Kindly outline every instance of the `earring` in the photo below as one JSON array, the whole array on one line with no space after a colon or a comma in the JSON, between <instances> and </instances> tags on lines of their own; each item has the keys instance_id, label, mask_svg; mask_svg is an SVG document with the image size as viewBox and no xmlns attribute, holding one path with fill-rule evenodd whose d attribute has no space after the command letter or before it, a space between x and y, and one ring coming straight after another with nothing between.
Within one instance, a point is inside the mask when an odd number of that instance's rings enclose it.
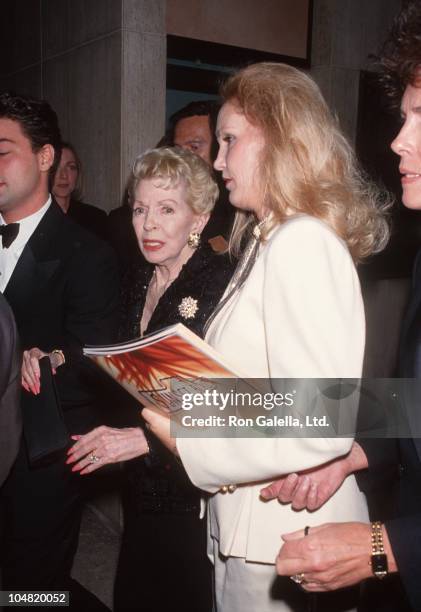
<instances>
[{"instance_id":1,"label":"earring","mask_svg":"<svg viewBox=\"0 0 421 612\"><path fill-rule=\"evenodd\" d=\"M190 232L187 242L188 246L193 249L197 249L199 247L200 243L200 233L196 232Z\"/></svg>"}]
</instances>

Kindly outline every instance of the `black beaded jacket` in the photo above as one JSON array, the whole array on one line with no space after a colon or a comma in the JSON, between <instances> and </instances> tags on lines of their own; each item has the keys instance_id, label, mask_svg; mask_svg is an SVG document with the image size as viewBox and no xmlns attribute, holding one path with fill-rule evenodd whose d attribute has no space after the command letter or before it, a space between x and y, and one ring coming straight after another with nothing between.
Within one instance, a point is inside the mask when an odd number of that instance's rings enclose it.
<instances>
[{"instance_id":1,"label":"black beaded jacket","mask_svg":"<svg viewBox=\"0 0 421 612\"><path fill-rule=\"evenodd\" d=\"M199 248L182 268L178 277L163 294L154 311L145 332L147 334L180 322L203 338L205 323L218 303L233 273L235 265L228 256L215 254L209 246L205 245ZM126 480L124 490L124 505L128 504L131 512L136 508L139 513L182 513L199 511L200 493L190 482L180 462L151 434L146 430L146 434L151 451L149 455L125 463ZM129 270L123 284L122 299L123 311L121 320L120 341L130 340L140 336L140 322L148 286L155 267L147 263ZM197 300L198 310L193 318L184 318L179 311L179 305L186 296Z\"/></svg>"}]
</instances>

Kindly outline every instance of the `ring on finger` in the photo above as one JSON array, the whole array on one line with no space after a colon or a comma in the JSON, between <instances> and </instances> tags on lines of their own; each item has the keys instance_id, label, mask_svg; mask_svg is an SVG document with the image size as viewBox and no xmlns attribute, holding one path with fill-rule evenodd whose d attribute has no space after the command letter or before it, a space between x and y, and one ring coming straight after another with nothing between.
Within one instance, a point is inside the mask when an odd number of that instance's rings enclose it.
<instances>
[{"instance_id":1,"label":"ring on finger","mask_svg":"<svg viewBox=\"0 0 421 612\"><path fill-rule=\"evenodd\" d=\"M304 582L305 578L305 574L303 572L301 573L290 576L290 579L297 584L300 585Z\"/></svg>"},{"instance_id":2,"label":"ring on finger","mask_svg":"<svg viewBox=\"0 0 421 612\"><path fill-rule=\"evenodd\" d=\"M96 463L100 461L100 459L95 453L95 451L93 451L89 454L88 458L91 464L92 463Z\"/></svg>"}]
</instances>

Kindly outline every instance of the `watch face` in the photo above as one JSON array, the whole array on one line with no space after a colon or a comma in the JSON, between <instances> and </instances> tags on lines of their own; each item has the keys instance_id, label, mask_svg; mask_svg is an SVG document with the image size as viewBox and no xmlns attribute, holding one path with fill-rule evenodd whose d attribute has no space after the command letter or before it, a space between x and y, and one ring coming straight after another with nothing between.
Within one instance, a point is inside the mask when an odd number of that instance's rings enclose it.
<instances>
[{"instance_id":1,"label":"watch face","mask_svg":"<svg viewBox=\"0 0 421 612\"><path fill-rule=\"evenodd\" d=\"M378 578L382 578L386 576L388 572L388 568L387 557L385 553L373 553L371 557L371 562L373 574Z\"/></svg>"}]
</instances>

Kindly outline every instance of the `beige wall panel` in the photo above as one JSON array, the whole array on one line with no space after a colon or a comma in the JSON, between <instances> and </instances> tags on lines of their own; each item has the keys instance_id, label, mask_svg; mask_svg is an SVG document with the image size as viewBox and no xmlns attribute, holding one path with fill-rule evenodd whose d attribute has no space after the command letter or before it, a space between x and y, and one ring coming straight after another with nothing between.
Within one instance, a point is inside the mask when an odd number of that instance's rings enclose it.
<instances>
[{"instance_id":1,"label":"beige wall panel","mask_svg":"<svg viewBox=\"0 0 421 612\"><path fill-rule=\"evenodd\" d=\"M316 66L309 71L310 76L314 79L320 88L324 97L329 105L331 105L332 91L332 68L329 66Z\"/></svg>"},{"instance_id":2,"label":"beige wall panel","mask_svg":"<svg viewBox=\"0 0 421 612\"><path fill-rule=\"evenodd\" d=\"M122 139L121 178L123 186L130 174L134 158L148 148L155 146L164 133L165 129L165 84L166 62L166 43L165 36L161 35L148 34L142 35L126 30L123 34L122 111L122 125L121 129Z\"/></svg>"},{"instance_id":3,"label":"beige wall panel","mask_svg":"<svg viewBox=\"0 0 421 612\"><path fill-rule=\"evenodd\" d=\"M311 59L312 69L316 66L323 65L327 65L331 63L334 20L334 10L335 0L315 0L313 7L313 25L312 40Z\"/></svg>"},{"instance_id":4,"label":"beige wall panel","mask_svg":"<svg viewBox=\"0 0 421 612\"><path fill-rule=\"evenodd\" d=\"M359 70L346 69L333 67L331 72L332 86L331 101L330 105L332 109L338 116L342 128L352 143L355 143L358 112L359 81L360 75Z\"/></svg>"},{"instance_id":5,"label":"beige wall panel","mask_svg":"<svg viewBox=\"0 0 421 612\"><path fill-rule=\"evenodd\" d=\"M51 56L116 31L121 27L121 2L117 0L42 0L43 53L46 58Z\"/></svg>"},{"instance_id":6,"label":"beige wall panel","mask_svg":"<svg viewBox=\"0 0 421 612\"><path fill-rule=\"evenodd\" d=\"M332 57L334 65L356 69L367 68L370 64L369 55L377 52L384 39L394 17L399 10L400 0L358 0L343 0L336 4L334 24Z\"/></svg>"},{"instance_id":7,"label":"beige wall panel","mask_svg":"<svg viewBox=\"0 0 421 612\"><path fill-rule=\"evenodd\" d=\"M120 198L120 113L121 97L120 90L121 50L121 34L117 33L105 38L101 39L46 62L44 79L46 95L59 113L64 137L72 141L79 153L86 169L83 190L86 201L108 210L118 205Z\"/></svg>"},{"instance_id":8,"label":"beige wall panel","mask_svg":"<svg viewBox=\"0 0 421 612\"><path fill-rule=\"evenodd\" d=\"M69 123L69 108L72 103L72 96L70 95L69 80L69 65L72 60L72 55L66 54L45 62L43 69L43 94L58 115L60 128L63 138L71 140L70 135L71 129Z\"/></svg>"},{"instance_id":9,"label":"beige wall panel","mask_svg":"<svg viewBox=\"0 0 421 612\"><path fill-rule=\"evenodd\" d=\"M167 0L167 33L202 40L304 58L306 57L308 0Z\"/></svg>"},{"instance_id":10,"label":"beige wall panel","mask_svg":"<svg viewBox=\"0 0 421 612\"><path fill-rule=\"evenodd\" d=\"M36 97L42 97L41 78L41 65L39 64L1 78L0 76L0 89L10 89L19 93Z\"/></svg>"},{"instance_id":11,"label":"beige wall panel","mask_svg":"<svg viewBox=\"0 0 421 612\"><path fill-rule=\"evenodd\" d=\"M160 34L165 33L165 0L122 0L122 28L127 29L133 32L144 33L155 33Z\"/></svg>"}]
</instances>

